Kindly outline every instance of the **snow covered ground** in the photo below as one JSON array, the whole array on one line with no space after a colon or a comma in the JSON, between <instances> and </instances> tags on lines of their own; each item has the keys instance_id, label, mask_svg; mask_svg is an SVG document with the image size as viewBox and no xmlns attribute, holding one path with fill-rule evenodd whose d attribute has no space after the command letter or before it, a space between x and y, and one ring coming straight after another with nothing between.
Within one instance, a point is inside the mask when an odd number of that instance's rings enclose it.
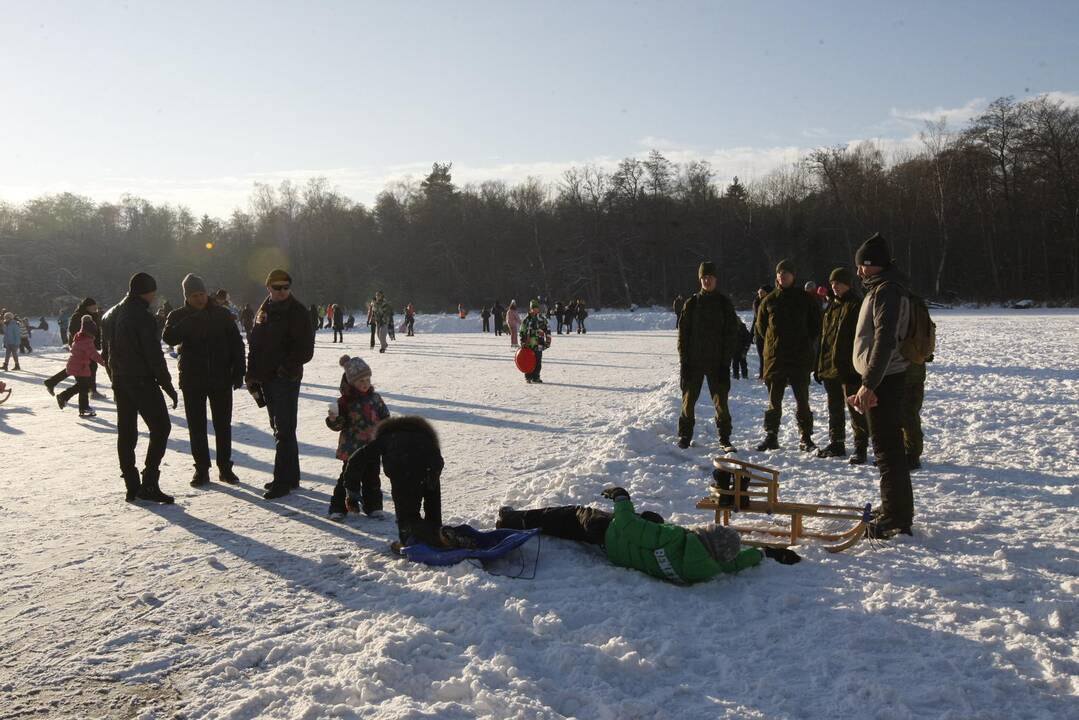
<instances>
[{"instance_id":1,"label":"snow covered ground","mask_svg":"<svg viewBox=\"0 0 1079 720\"><path fill-rule=\"evenodd\" d=\"M772 563L691 587L677 587L608 564L598 550L563 541L544 539L534 581L495 576L468 564L435 570L390 556L383 549L395 533L393 519L329 522L325 510L340 465L322 418L338 384L340 347L322 332L301 393L302 489L277 503L260 499L273 462L267 420L245 393L237 394L234 440L239 486L192 490L182 409L174 412L161 486L178 497L172 508L125 504L116 465L111 402L97 403L98 419L80 422L73 408L61 413L39 383L63 365L59 350L24 357L23 372L2 375L15 391L0 411L3 481L0 485L0 588L0 717L423 718L1075 718L1079 688L1079 525L1075 513L1079 470L1079 312L937 312L940 349L927 387L925 468L915 475L916 537L835 555L807 546L797 567ZM352 333L343 347L372 363L375 383L394 413L421 413L437 424L447 464L443 484L446 519L490 527L501 504L605 503L597 493L612 482L628 488L638 505L685 524L709 519L692 505L704 492L716 436L704 396L698 410L696 446L684 452L673 447L678 401L671 314L645 313L590 317L591 334L559 338L544 360L544 386L527 386L511 364L507 338L449 331L457 318L420 318L416 338L400 337L385 356L368 352L363 334ZM734 381L732 403L739 456L783 469L783 498L859 503L876 499L876 470L799 455L792 411L785 414L780 451L764 455L747 449L759 439L766 394L756 381ZM824 438L823 393L813 386L818 441Z\"/></svg>"}]
</instances>

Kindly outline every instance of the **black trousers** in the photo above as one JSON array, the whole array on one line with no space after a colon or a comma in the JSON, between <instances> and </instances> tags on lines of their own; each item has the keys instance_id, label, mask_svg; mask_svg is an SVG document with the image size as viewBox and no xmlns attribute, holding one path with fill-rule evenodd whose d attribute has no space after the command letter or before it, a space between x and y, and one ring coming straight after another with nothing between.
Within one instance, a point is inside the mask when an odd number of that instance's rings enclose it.
<instances>
[{"instance_id":1,"label":"black trousers","mask_svg":"<svg viewBox=\"0 0 1079 720\"><path fill-rule=\"evenodd\" d=\"M504 320L501 316L496 315L494 318L494 333L497 337L503 334L502 328Z\"/></svg>"},{"instance_id":2,"label":"black trousers","mask_svg":"<svg viewBox=\"0 0 1079 720\"><path fill-rule=\"evenodd\" d=\"M281 378L276 378L262 385L268 415L275 442L275 458L272 484L276 488L290 489L299 487L300 480L299 453L296 432L300 382Z\"/></svg>"},{"instance_id":3,"label":"black trousers","mask_svg":"<svg viewBox=\"0 0 1079 720\"><path fill-rule=\"evenodd\" d=\"M442 545L440 535L442 524L440 478L429 476L421 479L409 478L395 480L391 478L391 494L395 507L399 538L403 544L407 544L410 538L435 546Z\"/></svg>"},{"instance_id":4,"label":"black trousers","mask_svg":"<svg viewBox=\"0 0 1079 720\"><path fill-rule=\"evenodd\" d=\"M47 387L54 388L61 382L67 378L69 374L65 368L46 379L44 383Z\"/></svg>"},{"instance_id":5,"label":"black trousers","mask_svg":"<svg viewBox=\"0 0 1079 720\"><path fill-rule=\"evenodd\" d=\"M128 489L138 488L140 482L135 453L138 437L138 417L142 418L149 431L149 442L144 463L144 471L156 475L165 452L168 437L171 431L171 422L161 389L153 379L116 378L113 383L114 395L117 414L117 449L120 468Z\"/></svg>"},{"instance_id":6,"label":"black trousers","mask_svg":"<svg viewBox=\"0 0 1079 720\"><path fill-rule=\"evenodd\" d=\"M59 394L61 401L65 404L77 393L79 397L79 413L86 413L89 409L89 397L91 390L91 378L87 376L85 377L76 377L74 386L68 388ZM63 374L66 375L66 370Z\"/></svg>"},{"instance_id":7,"label":"black trousers","mask_svg":"<svg viewBox=\"0 0 1079 720\"><path fill-rule=\"evenodd\" d=\"M406 320L407 336L414 336L414 325L415 321L413 317Z\"/></svg>"},{"instance_id":8,"label":"black trousers","mask_svg":"<svg viewBox=\"0 0 1079 720\"><path fill-rule=\"evenodd\" d=\"M373 348L375 347L376 328L376 324L370 324L370 347Z\"/></svg>"},{"instance_id":9,"label":"black trousers","mask_svg":"<svg viewBox=\"0 0 1079 720\"><path fill-rule=\"evenodd\" d=\"M338 343L343 343L343 330L335 327L333 330L333 341L331 342Z\"/></svg>"},{"instance_id":10,"label":"black trousers","mask_svg":"<svg viewBox=\"0 0 1079 720\"><path fill-rule=\"evenodd\" d=\"M846 414L849 412L855 447L864 450L868 445L868 426L866 416L856 411L846 402L846 398L857 393L861 383L860 377L845 379L824 379L823 382L827 397L829 416L829 443L845 444L845 431L844 422Z\"/></svg>"},{"instance_id":11,"label":"black trousers","mask_svg":"<svg viewBox=\"0 0 1079 720\"><path fill-rule=\"evenodd\" d=\"M809 373L791 375L778 375L767 379L767 384L769 395L769 403L765 414L764 423L765 431L770 434L778 434L782 413L782 402L787 385L790 385L796 401L796 418L801 434L805 436L811 435L813 428L813 416L809 403Z\"/></svg>"},{"instance_id":12,"label":"black trousers","mask_svg":"<svg viewBox=\"0 0 1079 720\"><path fill-rule=\"evenodd\" d=\"M361 508L366 514L383 509L383 494L381 489L380 462L376 459L363 468L361 478ZM346 500L347 496L345 466L344 464L331 498L329 513L346 513ZM397 510L398 520L400 517L400 509L398 506Z\"/></svg>"},{"instance_id":13,"label":"black trousers","mask_svg":"<svg viewBox=\"0 0 1079 720\"><path fill-rule=\"evenodd\" d=\"M536 358L536 364L534 369L532 372L525 375L526 379L539 379L542 367L542 358L543 350L540 346L532 348Z\"/></svg>"},{"instance_id":14,"label":"black trousers","mask_svg":"<svg viewBox=\"0 0 1079 720\"><path fill-rule=\"evenodd\" d=\"M612 513L592 507L575 505L550 507L522 511L514 510L501 512L499 527L511 529L528 529L539 528L542 534L598 545L604 545L606 531L612 519Z\"/></svg>"},{"instance_id":15,"label":"black trousers","mask_svg":"<svg viewBox=\"0 0 1079 720\"><path fill-rule=\"evenodd\" d=\"M732 374L735 379L743 378L748 379L748 369L747 358L745 354L737 355L732 358L731 369Z\"/></svg>"},{"instance_id":16,"label":"black trousers","mask_svg":"<svg viewBox=\"0 0 1079 720\"><path fill-rule=\"evenodd\" d=\"M482 317L482 332L490 332L490 317Z\"/></svg>"},{"instance_id":17,"label":"black trousers","mask_svg":"<svg viewBox=\"0 0 1079 720\"><path fill-rule=\"evenodd\" d=\"M876 390L878 404L869 410L868 421L870 435L880 474L881 508L883 516L890 518L900 525L909 525L913 517L913 494L902 429L902 411L905 386L905 373L895 373L884 378Z\"/></svg>"},{"instance_id":18,"label":"black trousers","mask_svg":"<svg viewBox=\"0 0 1079 720\"><path fill-rule=\"evenodd\" d=\"M209 402L215 437L216 464L219 469L228 469L232 468L231 453L231 426L233 401L232 388L228 386L212 391L183 388L184 409L189 432L192 457L196 469L207 470L210 466L210 459L208 443L206 406Z\"/></svg>"}]
</instances>

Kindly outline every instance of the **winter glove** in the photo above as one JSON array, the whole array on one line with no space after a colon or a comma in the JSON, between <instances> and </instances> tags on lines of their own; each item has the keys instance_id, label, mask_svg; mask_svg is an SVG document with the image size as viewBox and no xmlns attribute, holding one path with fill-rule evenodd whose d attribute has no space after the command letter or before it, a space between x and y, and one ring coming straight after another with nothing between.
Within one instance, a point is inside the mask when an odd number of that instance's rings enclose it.
<instances>
[{"instance_id":1,"label":"winter glove","mask_svg":"<svg viewBox=\"0 0 1079 720\"><path fill-rule=\"evenodd\" d=\"M604 489L601 494L605 498L615 501L622 498L629 499L630 496L626 490L620 487L613 486Z\"/></svg>"},{"instance_id":2,"label":"winter glove","mask_svg":"<svg viewBox=\"0 0 1079 720\"><path fill-rule=\"evenodd\" d=\"M801 557L792 550L785 548L779 548L765 547L764 552L765 556L775 560L780 563L786 565L792 565L800 562Z\"/></svg>"},{"instance_id":3,"label":"winter glove","mask_svg":"<svg viewBox=\"0 0 1079 720\"><path fill-rule=\"evenodd\" d=\"M172 403L172 409L176 409L178 405L178 395L174 387L170 384L162 387L163 392L171 399Z\"/></svg>"}]
</instances>

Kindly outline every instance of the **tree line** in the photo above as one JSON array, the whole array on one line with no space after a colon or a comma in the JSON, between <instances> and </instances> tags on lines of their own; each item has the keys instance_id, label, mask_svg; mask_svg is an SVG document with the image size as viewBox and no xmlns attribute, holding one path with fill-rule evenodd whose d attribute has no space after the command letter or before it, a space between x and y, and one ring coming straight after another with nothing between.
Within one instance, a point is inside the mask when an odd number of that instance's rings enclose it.
<instances>
[{"instance_id":1,"label":"tree line","mask_svg":"<svg viewBox=\"0 0 1079 720\"><path fill-rule=\"evenodd\" d=\"M126 195L119 203L100 203L72 194L47 195L19 205L0 204L0 304L31 314L48 312L87 295L109 303L123 293L133 270L150 271L167 297L178 299L180 279L189 271L203 275L211 287L227 287L238 301L259 301L266 271L279 265L293 273L301 300L358 308L379 288L399 307L410 301L430 312L538 296L564 300L581 298L591 307L663 304L695 288L697 263L706 258L718 263L720 287L742 306L748 305L758 286L770 283L778 259L793 258L801 279L823 283L832 267L851 264L854 251L865 237L878 231L888 238L915 291L937 300L997 301L1022 298L1069 304L1079 298L1079 110L1045 95L1028 101L1000 98L964 127L951 131L943 122L927 124L918 144L887 157L874 143L818 148L790 165L753 180L719 185L708 162L673 163L656 150L643 159L628 157L611 170L590 166L569 169L552 184L531 178L514 185L496 180L459 186L453 182L451 163L436 162L424 180L391 183L369 207L346 198L320 177L304 184L256 185L248 207L223 220Z\"/></svg>"}]
</instances>

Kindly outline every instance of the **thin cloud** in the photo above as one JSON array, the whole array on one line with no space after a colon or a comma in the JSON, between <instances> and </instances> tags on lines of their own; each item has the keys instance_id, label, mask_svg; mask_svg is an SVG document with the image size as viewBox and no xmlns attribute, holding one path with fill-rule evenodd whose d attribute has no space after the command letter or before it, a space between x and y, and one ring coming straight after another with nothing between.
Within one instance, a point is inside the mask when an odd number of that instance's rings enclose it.
<instances>
[{"instance_id":1,"label":"thin cloud","mask_svg":"<svg viewBox=\"0 0 1079 720\"><path fill-rule=\"evenodd\" d=\"M983 112L989 102L982 96L971 100L959 107L953 108L944 108L940 106L930 110L900 110L896 108L891 108L891 116L898 120L917 122L937 122L943 119L950 125L956 125L965 124Z\"/></svg>"}]
</instances>

